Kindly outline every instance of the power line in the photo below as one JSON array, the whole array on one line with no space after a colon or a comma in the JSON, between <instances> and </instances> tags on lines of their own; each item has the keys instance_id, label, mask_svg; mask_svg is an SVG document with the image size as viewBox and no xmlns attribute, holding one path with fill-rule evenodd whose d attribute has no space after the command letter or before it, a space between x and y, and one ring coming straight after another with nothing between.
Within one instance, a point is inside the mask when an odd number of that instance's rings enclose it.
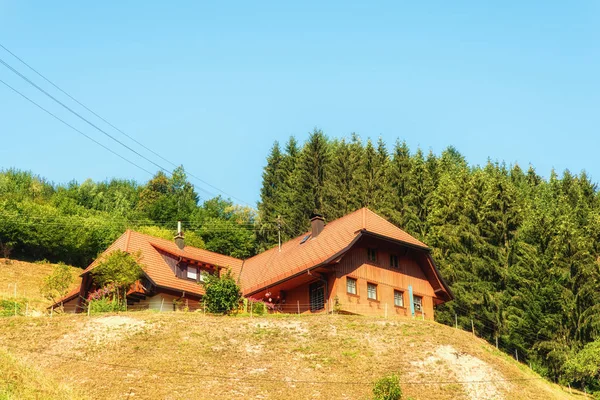
<instances>
[{"instance_id":1,"label":"power line","mask_svg":"<svg viewBox=\"0 0 600 400\"><path fill-rule=\"evenodd\" d=\"M69 127L103 148L118 156L118 157L139 168L151 175L155 175L153 173L117 153L70 124L46 109L4 81L0 80L5 85L18 94L39 108ZM117 142L141 157L155 165L162 170L172 175L172 172L162 167L146 157L142 155L128 146L104 131L65 105L41 88L4 62L1 58L0 62L12 70L18 75L22 77L27 81L51 98L76 115ZM211 196L214 196L214 194L203 188L193 185L197 189L206 193Z\"/></svg>"},{"instance_id":2,"label":"power line","mask_svg":"<svg viewBox=\"0 0 600 400\"><path fill-rule=\"evenodd\" d=\"M19 95L34 105L54 118L83 136L115 155L132 165L153 176L153 173L142 167L111 149L103 144L99 142L85 133L71 125L53 113L40 105L7 83L0 79L0 82Z\"/></svg>"},{"instance_id":3,"label":"power line","mask_svg":"<svg viewBox=\"0 0 600 400\"><path fill-rule=\"evenodd\" d=\"M175 167L177 167L177 165L146 146L142 143L113 124L98 114L64 90L26 62L2 44L0 42L0 47L2 48L43 79L72 100L92 114L108 125L134 142L149 152ZM224 191L187 171L189 176L218 191L251 207L251 204ZM205 191L211 195L215 194ZM6 66L8 65L3 62Z\"/></svg>"},{"instance_id":4,"label":"power line","mask_svg":"<svg viewBox=\"0 0 600 400\"><path fill-rule=\"evenodd\" d=\"M175 167L178 166L163 157L132 137L115 126L92 110L84 104L79 101L45 76L22 59L2 44L0 42L0 47L10 54L51 85L58 90L92 114L131 140L156 156L167 162Z\"/></svg>"},{"instance_id":5,"label":"power line","mask_svg":"<svg viewBox=\"0 0 600 400\"><path fill-rule=\"evenodd\" d=\"M0 58L0 63L31 85L64 108L68 111L82 120L120 145L124 147L138 156L149 162L161 170L172 175L172 171L168 170L152 160L141 154L134 149L119 140L90 121L46 91L10 65Z\"/></svg>"}]
</instances>

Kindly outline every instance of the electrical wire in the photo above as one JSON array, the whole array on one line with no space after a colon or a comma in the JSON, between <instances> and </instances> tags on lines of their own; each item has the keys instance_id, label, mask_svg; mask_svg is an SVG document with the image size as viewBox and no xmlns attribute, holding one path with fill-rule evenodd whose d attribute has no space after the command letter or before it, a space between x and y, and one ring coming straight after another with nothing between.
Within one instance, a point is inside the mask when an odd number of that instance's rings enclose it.
<instances>
[{"instance_id":1,"label":"electrical wire","mask_svg":"<svg viewBox=\"0 0 600 400\"><path fill-rule=\"evenodd\" d=\"M0 46L3 49L43 79L72 100L89 112L114 129L140 146L151 153L174 167L178 167L176 164L162 156L114 125L81 102L60 87L14 53L1 43ZM237 200L253 208L251 204L228 193L204 180L189 172L186 172L189 176L210 187L224 194L229 197ZM3 64L13 70L13 72L18 73L14 68L10 67L2 60ZM40 90L42 90L30 81L28 81ZM214 196L214 194L207 191L205 192ZM27 79L23 75L19 74L22 78ZM82 117L77 114L80 118Z\"/></svg>"},{"instance_id":2,"label":"electrical wire","mask_svg":"<svg viewBox=\"0 0 600 400\"><path fill-rule=\"evenodd\" d=\"M85 133L71 125L50 111L40 105L4 81L0 79L0 82L13 91L34 105L54 118L73 130L115 155L132 165L153 176L153 173L144 168L123 156L101 143L96 140Z\"/></svg>"}]
</instances>

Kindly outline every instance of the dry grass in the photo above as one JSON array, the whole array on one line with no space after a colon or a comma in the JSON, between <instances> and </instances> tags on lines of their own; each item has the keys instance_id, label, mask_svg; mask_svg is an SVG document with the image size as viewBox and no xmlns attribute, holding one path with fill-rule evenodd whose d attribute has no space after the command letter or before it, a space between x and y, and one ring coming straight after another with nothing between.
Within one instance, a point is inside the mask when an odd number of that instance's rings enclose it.
<instances>
[{"instance_id":1,"label":"dry grass","mask_svg":"<svg viewBox=\"0 0 600 400\"><path fill-rule=\"evenodd\" d=\"M570 395L560 387L542 380L525 366L468 333L427 321L407 320L390 321L377 318L350 316L272 316L256 318L203 316L197 313L170 313L136 312L105 316L66 315L36 318L16 317L0 319L0 346L22 365L36 370L63 388L81 388L89 399L181 399L185 398L270 399L369 399L371 394L372 382L389 373L398 373L406 396L415 399L474 399L478 398L517 399L584 399L583 395ZM500 382L458 383L482 374ZM60 394L43 398L61 398ZM449 354L457 356L458 365Z\"/></svg>"},{"instance_id":2,"label":"dry grass","mask_svg":"<svg viewBox=\"0 0 600 400\"><path fill-rule=\"evenodd\" d=\"M43 297L40 292L45 277L51 273L54 265L50 263L31 263L0 258L0 299L14 299L14 288L15 282L17 287L17 298L30 303L30 309L42 310L51 305L51 301ZM79 276L82 271L80 268L71 267L72 272L74 279L73 287L79 286L81 278Z\"/></svg>"},{"instance_id":3,"label":"dry grass","mask_svg":"<svg viewBox=\"0 0 600 400\"><path fill-rule=\"evenodd\" d=\"M63 400L82 399L83 397L70 388L51 379L39 369L29 366L24 365L15 358L4 351L0 350L0 400L19 399L25 400L32 399L58 399Z\"/></svg>"}]
</instances>

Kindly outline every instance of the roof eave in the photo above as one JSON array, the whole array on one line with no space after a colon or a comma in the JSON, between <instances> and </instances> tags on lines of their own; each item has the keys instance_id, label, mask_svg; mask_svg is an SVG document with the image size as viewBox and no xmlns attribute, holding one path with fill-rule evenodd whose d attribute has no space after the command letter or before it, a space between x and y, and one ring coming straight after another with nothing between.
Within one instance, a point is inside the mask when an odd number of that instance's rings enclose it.
<instances>
[{"instance_id":1,"label":"roof eave","mask_svg":"<svg viewBox=\"0 0 600 400\"><path fill-rule=\"evenodd\" d=\"M387 236L381 235L364 229L360 231L365 235L375 237L381 239L400 244L419 250L427 252L427 255L430 260L436 276L439 281L448 295L449 297L448 301L453 300L455 297L449 286L442 276L431 254L432 250L430 247L417 245L400 240L394 239Z\"/></svg>"},{"instance_id":2,"label":"roof eave","mask_svg":"<svg viewBox=\"0 0 600 400\"><path fill-rule=\"evenodd\" d=\"M431 248L427 246L423 246L397 239L392 238L388 236L383 235L370 231L366 229L361 229L360 232L367 236L371 236L380 239L385 240L396 243L399 243L405 246L419 250L431 252Z\"/></svg>"}]
</instances>

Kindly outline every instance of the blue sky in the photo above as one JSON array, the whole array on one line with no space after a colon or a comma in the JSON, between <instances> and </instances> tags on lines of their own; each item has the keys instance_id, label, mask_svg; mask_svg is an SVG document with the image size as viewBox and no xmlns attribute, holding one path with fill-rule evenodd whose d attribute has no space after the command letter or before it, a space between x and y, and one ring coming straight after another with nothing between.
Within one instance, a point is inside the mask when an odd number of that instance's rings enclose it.
<instances>
[{"instance_id":1,"label":"blue sky","mask_svg":"<svg viewBox=\"0 0 600 400\"><path fill-rule=\"evenodd\" d=\"M383 137L390 147L397 138L405 139L414 151L418 147L438 153L452 144L473 164L484 164L488 157L526 166L530 163L545 177L554 169L586 170L594 180L600 179L598 158L600 115L600 3L547 1L515 2L431 2L426 5L340 1L320 2L179 2L177 6L161 2L32 2L0 0L0 42L107 120L172 161L183 164L188 171L241 200L252 203L258 200L264 161L274 140L285 142L291 134L303 141L315 126L331 137L344 137L355 131L365 139ZM56 182L117 177L146 181L150 176L123 161L54 120L0 84L0 168L14 167L31 170ZM127 152L50 101L0 65L0 78L126 157L155 172L156 167ZM0 48L0 57L47 88L51 88L15 60ZM212 193L218 192L192 180Z\"/></svg>"}]
</instances>

